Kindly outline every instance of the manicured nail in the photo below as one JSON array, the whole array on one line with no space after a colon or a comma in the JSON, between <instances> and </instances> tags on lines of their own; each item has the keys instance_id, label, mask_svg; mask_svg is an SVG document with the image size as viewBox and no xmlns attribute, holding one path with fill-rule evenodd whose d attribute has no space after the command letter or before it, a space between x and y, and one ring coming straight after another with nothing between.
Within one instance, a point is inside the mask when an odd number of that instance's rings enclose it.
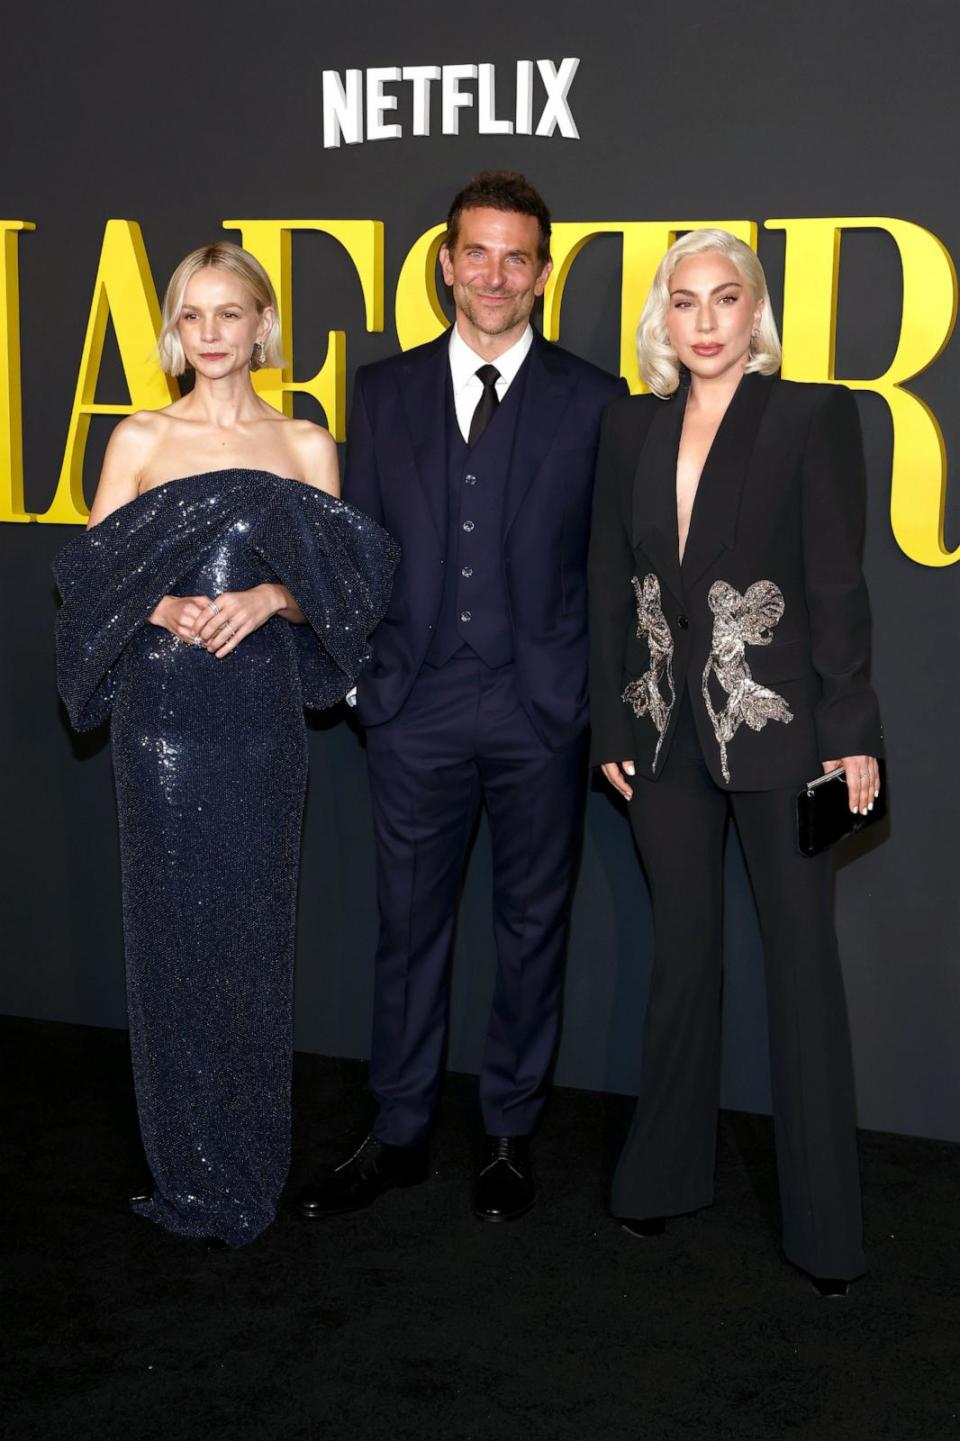
<instances>
[{"instance_id":1,"label":"manicured nail","mask_svg":"<svg viewBox=\"0 0 960 1441\"><path fill-rule=\"evenodd\" d=\"M874 794L875 799L878 798L880 793L879 788L875 789Z\"/></svg>"},{"instance_id":2,"label":"manicured nail","mask_svg":"<svg viewBox=\"0 0 960 1441\"><path fill-rule=\"evenodd\" d=\"M874 808L874 803L870 802L867 807L867 811L872 811Z\"/></svg>"}]
</instances>

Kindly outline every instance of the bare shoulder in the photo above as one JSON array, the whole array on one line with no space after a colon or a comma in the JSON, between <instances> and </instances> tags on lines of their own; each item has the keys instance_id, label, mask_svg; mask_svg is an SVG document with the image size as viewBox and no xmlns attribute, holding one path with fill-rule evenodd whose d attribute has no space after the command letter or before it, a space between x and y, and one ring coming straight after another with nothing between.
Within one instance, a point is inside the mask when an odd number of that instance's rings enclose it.
<instances>
[{"instance_id":1,"label":"bare shoulder","mask_svg":"<svg viewBox=\"0 0 960 1441\"><path fill-rule=\"evenodd\" d=\"M339 495L340 487L339 464L337 446L327 428L306 420L289 420L287 424L291 448L297 457L300 473L306 483L333 495Z\"/></svg>"},{"instance_id":2,"label":"bare shoulder","mask_svg":"<svg viewBox=\"0 0 960 1441\"><path fill-rule=\"evenodd\" d=\"M123 418L113 429L105 453L101 483L130 478L137 487L153 455L167 434L172 423L165 411L136 411Z\"/></svg>"},{"instance_id":3,"label":"bare shoulder","mask_svg":"<svg viewBox=\"0 0 960 1441\"><path fill-rule=\"evenodd\" d=\"M114 427L106 448L97 491L91 511L90 524L94 526L115 510L138 496L141 478L155 450L163 423L158 420L158 412L140 411L127 416Z\"/></svg>"},{"instance_id":4,"label":"bare shoulder","mask_svg":"<svg viewBox=\"0 0 960 1441\"><path fill-rule=\"evenodd\" d=\"M120 420L111 433L109 446L127 453L139 450L149 450L156 442L168 422L162 412L145 410L134 412Z\"/></svg>"}]
</instances>

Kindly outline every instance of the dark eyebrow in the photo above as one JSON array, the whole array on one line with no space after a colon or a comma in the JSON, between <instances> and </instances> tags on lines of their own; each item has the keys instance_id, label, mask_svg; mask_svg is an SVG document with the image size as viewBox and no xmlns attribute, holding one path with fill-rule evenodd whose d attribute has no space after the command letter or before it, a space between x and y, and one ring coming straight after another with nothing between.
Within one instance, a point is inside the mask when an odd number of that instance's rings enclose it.
<instances>
[{"instance_id":1,"label":"dark eyebrow","mask_svg":"<svg viewBox=\"0 0 960 1441\"><path fill-rule=\"evenodd\" d=\"M737 286L742 288L743 282L739 280L732 280L714 287L709 293L712 295L722 290L727 289L732 286ZM686 295L693 296L695 292L682 288L678 288L675 290L670 291L670 295Z\"/></svg>"}]
</instances>

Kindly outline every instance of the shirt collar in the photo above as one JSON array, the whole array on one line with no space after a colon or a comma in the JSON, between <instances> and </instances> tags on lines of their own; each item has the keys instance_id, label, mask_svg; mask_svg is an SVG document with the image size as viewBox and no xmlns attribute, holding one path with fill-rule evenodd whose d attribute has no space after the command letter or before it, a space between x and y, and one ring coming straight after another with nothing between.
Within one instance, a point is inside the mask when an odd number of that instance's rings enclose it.
<instances>
[{"instance_id":1,"label":"shirt collar","mask_svg":"<svg viewBox=\"0 0 960 1441\"><path fill-rule=\"evenodd\" d=\"M498 385L508 386L515 377L533 342L533 330L529 324L519 339L493 362L487 362L467 344L454 323L451 329L449 348L449 362L453 387L456 392L475 379L478 368L487 363L494 364L500 375L501 379Z\"/></svg>"}]
</instances>

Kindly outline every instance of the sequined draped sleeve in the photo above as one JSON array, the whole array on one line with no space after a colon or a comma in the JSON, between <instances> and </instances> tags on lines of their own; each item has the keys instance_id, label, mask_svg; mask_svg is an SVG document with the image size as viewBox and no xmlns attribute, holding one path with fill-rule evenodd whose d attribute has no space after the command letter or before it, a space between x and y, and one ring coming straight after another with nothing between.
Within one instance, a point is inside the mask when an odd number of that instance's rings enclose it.
<instances>
[{"instance_id":1,"label":"sequined draped sleeve","mask_svg":"<svg viewBox=\"0 0 960 1441\"><path fill-rule=\"evenodd\" d=\"M194 567L242 511L240 491L221 493L206 504L198 502L197 488L187 481L160 486L114 511L103 522L67 543L54 559L53 574L63 599L56 623L57 685L75 730L91 730L108 719L122 668L123 653L133 636L149 622L149 617L163 595L176 593L178 580Z\"/></svg>"},{"instance_id":2,"label":"sequined draped sleeve","mask_svg":"<svg viewBox=\"0 0 960 1441\"><path fill-rule=\"evenodd\" d=\"M400 557L399 546L379 524L352 506L306 484L284 482L250 534L249 543L293 595L308 624L292 626L304 705L313 708L327 708L343 698L370 656L368 638L385 613L390 599L393 574Z\"/></svg>"}]
</instances>

